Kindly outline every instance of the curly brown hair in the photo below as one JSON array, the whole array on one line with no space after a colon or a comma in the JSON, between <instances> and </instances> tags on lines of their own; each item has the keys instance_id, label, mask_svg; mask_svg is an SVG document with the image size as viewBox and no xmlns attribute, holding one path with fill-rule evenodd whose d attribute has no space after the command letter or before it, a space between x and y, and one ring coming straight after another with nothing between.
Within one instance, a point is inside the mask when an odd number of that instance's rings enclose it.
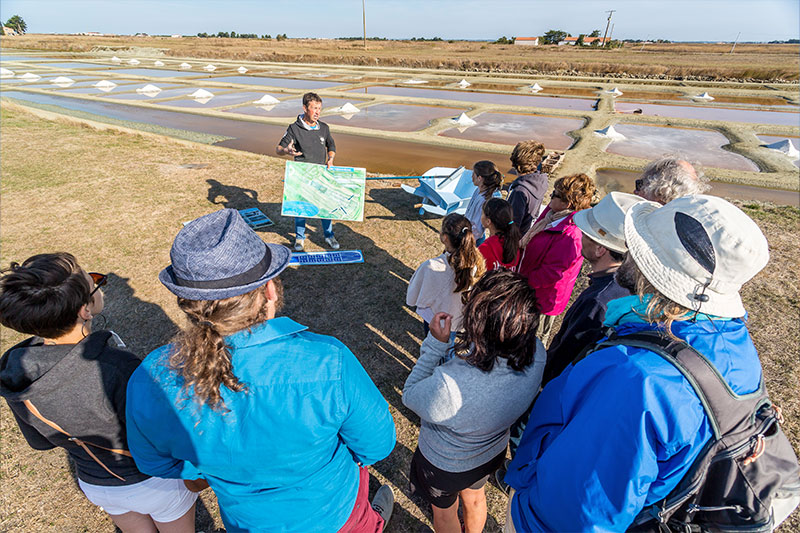
<instances>
[{"instance_id":1,"label":"curly brown hair","mask_svg":"<svg viewBox=\"0 0 800 533\"><path fill-rule=\"evenodd\" d=\"M590 208L596 192L596 188L593 180L585 174L581 173L559 178L554 184L554 190L553 194L568 204L570 209L574 211L582 210Z\"/></svg>"},{"instance_id":2,"label":"curly brown hair","mask_svg":"<svg viewBox=\"0 0 800 533\"><path fill-rule=\"evenodd\" d=\"M513 167L521 174L527 174L535 171L545 156L546 151L543 144L533 140L528 140L519 143L515 146L511 154L510 159Z\"/></svg>"},{"instance_id":3,"label":"curly brown hair","mask_svg":"<svg viewBox=\"0 0 800 533\"><path fill-rule=\"evenodd\" d=\"M266 321L269 312L265 287L262 286L245 294L221 300L190 300L178 297L178 305L187 317L188 323L176 340L175 347L169 358L169 366L184 378L184 393L193 387L193 399L200 405L205 404L216 410L226 410L220 392L222 384L236 393L247 389L234 373L229 348L225 342L224 337ZM272 279L279 297L275 309L280 309L282 302L282 285L278 279Z\"/></svg>"}]
</instances>

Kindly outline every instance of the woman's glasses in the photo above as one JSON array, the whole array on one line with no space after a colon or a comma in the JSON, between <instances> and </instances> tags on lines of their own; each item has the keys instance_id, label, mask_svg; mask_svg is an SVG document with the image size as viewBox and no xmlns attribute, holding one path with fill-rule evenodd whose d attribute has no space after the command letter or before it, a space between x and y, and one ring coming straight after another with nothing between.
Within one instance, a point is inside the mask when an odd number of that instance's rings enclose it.
<instances>
[{"instance_id":1,"label":"woman's glasses","mask_svg":"<svg viewBox=\"0 0 800 533\"><path fill-rule=\"evenodd\" d=\"M91 277L93 282L95 286L93 290L91 291L89 297L93 296L95 292L107 283L108 279L108 274L102 274L94 272L88 272L89 276Z\"/></svg>"}]
</instances>

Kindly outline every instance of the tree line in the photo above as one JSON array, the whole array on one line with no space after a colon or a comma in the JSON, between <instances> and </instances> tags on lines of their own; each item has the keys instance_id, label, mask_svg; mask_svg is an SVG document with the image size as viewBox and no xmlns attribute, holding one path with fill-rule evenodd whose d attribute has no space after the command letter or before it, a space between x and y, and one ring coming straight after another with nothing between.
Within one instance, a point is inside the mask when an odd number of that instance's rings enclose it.
<instances>
[{"instance_id":1,"label":"tree line","mask_svg":"<svg viewBox=\"0 0 800 533\"><path fill-rule=\"evenodd\" d=\"M271 34L266 34L259 36L258 34L250 33L236 33L235 31L227 32L220 31L216 34L209 34L205 32L201 32L197 33L197 37L202 38L231 38L254 39L272 40ZM276 40L280 41L288 38L285 33L276 35Z\"/></svg>"}]
</instances>

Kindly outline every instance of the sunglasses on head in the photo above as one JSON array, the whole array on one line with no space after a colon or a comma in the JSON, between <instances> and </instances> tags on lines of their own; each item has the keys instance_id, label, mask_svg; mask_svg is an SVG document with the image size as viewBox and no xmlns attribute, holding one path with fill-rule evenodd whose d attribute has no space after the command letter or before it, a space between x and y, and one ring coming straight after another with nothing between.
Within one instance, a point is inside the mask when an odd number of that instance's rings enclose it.
<instances>
[{"instance_id":1,"label":"sunglasses on head","mask_svg":"<svg viewBox=\"0 0 800 533\"><path fill-rule=\"evenodd\" d=\"M91 297L98 289L106 284L108 279L108 274L102 274L95 272L88 272L88 274L92 279L95 286L93 290L91 291L89 296Z\"/></svg>"},{"instance_id":2,"label":"sunglasses on head","mask_svg":"<svg viewBox=\"0 0 800 533\"><path fill-rule=\"evenodd\" d=\"M643 183L644 180L641 178L635 180L635 189L633 190L637 191L642 189Z\"/></svg>"}]
</instances>

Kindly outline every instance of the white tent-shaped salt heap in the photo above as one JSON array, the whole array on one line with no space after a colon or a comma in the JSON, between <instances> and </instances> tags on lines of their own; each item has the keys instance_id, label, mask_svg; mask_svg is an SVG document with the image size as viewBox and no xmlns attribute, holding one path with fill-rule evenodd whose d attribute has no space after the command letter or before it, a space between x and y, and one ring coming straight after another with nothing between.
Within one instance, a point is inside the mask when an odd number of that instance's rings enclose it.
<instances>
[{"instance_id":1,"label":"white tent-shaped salt heap","mask_svg":"<svg viewBox=\"0 0 800 533\"><path fill-rule=\"evenodd\" d=\"M122 62L122 60L116 56L114 56L111 58L111 62L116 63L118 64Z\"/></svg>"},{"instance_id":2,"label":"white tent-shaped salt heap","mask_svg":"<svg viewBox=\"0 0 800 533\"><path fill-rule=\"evenodd\" d=\"M473 126L477 124L477 122L464 113L462 113L457 117L452 120L460 127L466 128L467 127Z\"/></svg>"},{"instance_id":3,"label":"white tent-shaped salt heap","mask_svg":"<svg viewBox=\"0 0 800 533\"><path fill-rule=\"evenodd\" d=\"M94 84L94 87L104 92L109 92L114 89L118 85L113 82L109 80L102 80Z\"/></svg>"},{"instance_id":4,"label":"white tent-shaped salt heap","mask_svg":"<svg viewBox=\"0 0 800 533\"><path fill-rule=\"evenodd\" d=\"M693 99L699 100L710 101L714 100L714 97L710 96L707 92L702 93L702 94L694 96Z\"/></svg>"},{"instance_id":5,"label":"white tent-shaped salt heap","mask_svg":"<svg viewBox=\"0 0 800 533\"><path fill-rule=\"evenodd\" d=\"M27 72L19 77L27 82L31 82L40 80L41 78L42 77L38 75L30 72Z\"/></svg>"},{"instance_id":6,"label":"white tent-shaped salt heap","mask_svg":"<svg viewBox=\"0 0 800 533\"><path fill-rule=\"evenodd\" d=\"M621 91L616 87L612 88L614 89L604 91L608 94L610 94L615 98L622 95L624 93Z\"/></svg>"},{"instance_id":7,"label":"white tent-shaped salt heap","mask_svg":"<svg viewBox=\"0 0 800 533\"><path fill-rule=\"evenodd\" d=\"M237 68L237 72L241 74L245 74L248 70L248 69L242 66L241 66Z\"/></svg>"},{"instance_id":8,"label":"white tent-shaped salt heap","mask_svg":"<svg viewBox=\"0 0 800 533\"><path fill-rule=\"evenodd\" d=\"M7 78L14 77L15 73L11 70L3 67L0 67L0 78Z\"/></svg>"},{"instance_id":9,"label":"white tent-shaped salt heap","mask_svg":"<svg viewBox=\"0 0 800 533\"><path fill-rule=\"evenodd\" d=\"M339 107L334 109L334 112L340 113L345 120L350 120L354 115L356 113L360 112L359 108L349 102L348 102L343 105Z\"/></svg>"},{"instance_id":10,"label":"white tent-shaped salt heap","mask_svg":"<svg viewBox=\"0 0 800 533\"><path fill-rule=\"evenodd\" d=\"M272 96L265 93L261 98L253 102L255 104L261 109L268 112L272 110L280 101Z\"/></svg>"},{"instance_id":11,"label":"white tent-shaped salt heap","mask_svg":"<svg viewBox=\"0 0 800 533\"><path fill-rule=\"evenodd\" d=\"M63 76L59 76L52 80L51 79L51 84L58 86L62 88L71 86L74 82L74 80L70 78Z\"/></svg>"},{"instance_id":12,"label":"white tent-shaped salt heap","mask_svg":"<svg viewBox=\"0 0 800 533\"><path fill-rule=\"evenodd\" d=\"M190 64L185 62L184 62L180 64L180 68L183 69L190 69L192 68Z\"/></svg>"},{"instance_id":13,"label":"white tent-shaped salt heap","mask_svg":"<svg viewBox=\"0 0 800 533\"><path fill-rule=\"evenodd\" d=\"M457 85L462 88L470 87L471 83L467 82L466 79L462 79Z\"/></svg>"},{"instance_id":14,"label":"white tent-shaped salt heap","mask_svg":"<svg viewBox=\"0 0 800 533\"><path fill-rule=\"evenodd\" d=\"M423 84L427 83L427 80L413 79L407 79L409 80L405 80L401 83L410 84Z\"/></svg>"},{"instance_id":15,"label":"white tent-shaped salt heap","mask_svg":"<svg viewBox=\"0 0 800 533\"><path fill-rule=\"evenodd\" d=\"M605 128L599 130L595 130L595 134L605 138L611 139L613 141L618 141L626 139L626 137L614 129L613 125L610 125Z\"/></svg>"},{"instance_id":16,"label":"white tent-shaped salt heap","mask_svg":"<svg viewBox=\"0 0 800 533\"><path fill-rule=\"evenodd\" d=\"M133 58L128 61L128 64L133 65L139 65L140 63L140 61L134 58Z\"/></svg>"},{"instance_id":17,"label":"white tent-shaped salt heap","mask_svg":"<svg viewBox=\"0 0 800 533\"><path fill-rule=\"evenodd\" d=\"M154 62L154 66L160 67L164 66L164 63L162 61L158 60Z\"/></svg>"},{"instance_id":18,"label":"white tent-shaped salt heap","mask_svg":"<svg viewBox=\"0 0 800 533\"><path fill-rule=\"evenodd\" d=\"M533 85L528 86L528 89L533 92L538 92L542 90L542 88L538 83L534 83Z\"/></svg>"},{"instance_id":19,"label":"white tent-shaped salt heap","mask_svg":"<svg viewBox=\"0 0 800 533\"><path fill-rule=\"evenodd\" d=\"M157 85L148 84L144 86L136 89L136 93L142 94L151 98L155 96L162 91Z\"/></svg>"},{"instance_id":20,"label":"white tent-shaped salt heap","mask_svg":"<svg viewBox=\"0 0 800 533\"><path fill-rule=\"evenodd\" d=\"M203 70L210 72L212 72L216 70L216 68L215 66L211 64L207 64L207 65L203 67Z\"/></svg>"},{"instance_id":21,"label":"white tent-shaped salt heap","mask_svg":"<svg viewBox=\"0 0 800 533\"><path fill-rule=\"evenodd\" d=\"M794 145L789 138L770 144L764 146L769 149L778 151L793 160L797 160L800 159L800 152Z\"/></svg>"},{"instance_id":22,"label":"white tent-shaped salt heap","mask_svg":"<svg viewBox=\"0 0 800 533\"><path fill-rule=\"evenodd\" d=\"M189 95L190 97L194 98L197 103L204 104L211 100L214 96L214 94L204 89L198 89Z\"/></svg>"}]
</instances>

